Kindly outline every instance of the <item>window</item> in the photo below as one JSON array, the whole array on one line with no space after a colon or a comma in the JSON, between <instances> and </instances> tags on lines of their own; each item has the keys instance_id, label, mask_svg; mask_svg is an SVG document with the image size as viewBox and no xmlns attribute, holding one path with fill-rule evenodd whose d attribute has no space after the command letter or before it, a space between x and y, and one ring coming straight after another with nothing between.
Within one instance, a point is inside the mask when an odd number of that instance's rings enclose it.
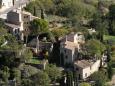
<instances>
[{"instance_id":1,"label":"window","mask_svg":"<svg viewBox=\"0 0 115 86\"><path fill-rule=\"evenodd\" d=\"M18 27L17 31L19 34L20 31Z\"/></svg>"},{"instance_id":2,"label":"window","mask_svg":"<svg viewBox=\"0 0 115 86\"><path fill-rule=\"evenodd\" d=\"M65 56L66 60L68 57L69 56Z\"/></svg>"},{"instance_id":3,"label":"window","mask_svg":"<svg viewBox=\"0 0 115 86\"><path fill-rule=\"evenodd\" d=\"M78 70L80 69L76 68L77 71L80 71Z\"/></svg>"},{"instance_id":4,"label":"window","mask_svg":"<svg viewBox=\"0 0 115 86\"><path fill-rule=\"evenodd\" d=\"M29 22L26 23L29 24Z\"/></svg>"},{"instance_id":5,"label":"window","mask_svg":"<svg viewBox=\"0 0 115 86\"><path fill-rule=\"evenodd\" d=\"M28 16L24 16L24 18L28 18Z\"/></svg>"},{"instance_id":6,"label":"window","mask_svg":"<svg viewBox=\"0 0 115 86\"><path fill-rule=\"evenodd\" d=\"M17 33L16 28L14 32L16 34Z\"/></svg>"},{"instance_id":7,"label":"window","mask_svg":"<svg viewBox=\"0 0 115 86\"><path fill-rule=\"evenodd\" d=\"M79 73L79 79L81 79L81 75Z\"/></svg>"},{"instance_id":8,"label":"window","mask_svg":"<svg viewBox=\"0 0 115 86\"><path fill-rule=\"evenodd\" d=\"M87 77L87 73L85 73L85 77Z\"/></svg>"},{"instance_id":9,"label":"window","mask_svg":"<svg viewBox=\"0 0 115 86\"><path fill-rule=\"evenodd\" d=\"M66 50L63 51L66 53Z\"/></svg>"},{"instance_id":10,"label":"window","mask_svg":"<svg viewBox=\"0 0 115 86\"><path fill-rule=\"evenodd\" d=\"M91 71L91 67L90 65L90 69Z\"/></svg>"},{"instance_id":11,"label":"window","mask_svg":"<svg viewBox=\"0 0 115 86\"><path fill-rule=\"evenodd\" d=\"M28 29L25 29L25 31L28 31Z\"/></svg>"}]
</instances>

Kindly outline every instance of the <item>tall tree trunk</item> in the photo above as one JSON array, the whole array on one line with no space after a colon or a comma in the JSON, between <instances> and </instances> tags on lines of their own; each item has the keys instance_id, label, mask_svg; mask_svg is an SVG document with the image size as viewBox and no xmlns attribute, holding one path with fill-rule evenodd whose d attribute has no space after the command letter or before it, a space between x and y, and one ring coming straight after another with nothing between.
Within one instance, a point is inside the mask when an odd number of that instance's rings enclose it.
<instances>
[{"instance_id":1,"label":"tall tree trunk","mask_svg":"<svg viewBox=\"0 0 115 86\"><path fill-rule=\"evenodd\" d=\"M42 19L46 18L44 16L44 11L45 10L41 9L41 19Z\"/></svg>"},{"instance_id":2,"label":"tall tree trunk","mask_svg":"<svg viewBox=\"0 0 115 86\"><path fill-rule=\"evenodd\" d=\"M35 5L34 7L34 11L33 15L36 16L37 16L36 9Z\"/></svg>"}]
</instances>

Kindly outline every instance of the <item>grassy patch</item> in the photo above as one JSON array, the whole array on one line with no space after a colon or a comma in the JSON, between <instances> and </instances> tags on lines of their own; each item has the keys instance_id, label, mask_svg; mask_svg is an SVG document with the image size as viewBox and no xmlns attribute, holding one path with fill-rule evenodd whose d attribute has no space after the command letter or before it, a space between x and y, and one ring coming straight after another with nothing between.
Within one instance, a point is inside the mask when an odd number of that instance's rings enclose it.
<instances>
[{"instance_id":1,"label":"grassy patch","mask_svg":"<svg viewBox=\"0 0 115 86\"><path fill-rule=\"evenodd\" d=\"M42 62L43 61L36 59L38 58L33 58L27 63L36 64L41 64Z\"/></svg>"},{"instance_id":2,"label":"grassy patch","mask_svg":"<svg viewBox=\"0 0 115 86\"><path fill-rule=\"evenodd\" d=\"M107 40L111 40L115 41L115 36L105 35L103 37L105 41Z\"/></svg>"},{"instance_id":3,"label":"grassy patch","mask_svg":"<svg viewBox=\"0 0 115 86\"><path fill-rule=\"evenodd\" d=\"M112 52L112 57L111 59L114 63L115 61L115 51Z\"/></svg>"}]
</instances>

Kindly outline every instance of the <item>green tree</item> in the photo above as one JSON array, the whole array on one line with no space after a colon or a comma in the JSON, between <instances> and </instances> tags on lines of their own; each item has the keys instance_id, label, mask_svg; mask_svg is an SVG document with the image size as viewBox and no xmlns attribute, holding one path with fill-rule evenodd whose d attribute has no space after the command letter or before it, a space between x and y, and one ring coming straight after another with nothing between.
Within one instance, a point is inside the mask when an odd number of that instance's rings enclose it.
<instances>
[{"instance_id":1,"label":"green tree","mask_svg":"<svg viewBox=\"0 0 115 86\"><path fill-rule=\"evenodd\" d=\"M35 16L38 14L36 14L38 6L37 5L35 1L33 1L29 3L25 8L25 10L26 10L31 13Z\"/></svg>"},{"instance_id":2,"label":"green tree","mask_svg":"<svg viewBox=\"0 0 115 86\"><path fill-rule=\"evenodd\" d=\"M12 72L14 73L12 74L14 78L16 81L16 83L19 83L17 84L21 83L21 71L17 68L13 68Z\"/></svg>"},{"instance_id":3,"label":"green tree","mask_svg":"<svg viewBox=\"0 0 115 86\"><path fill-rule=\"evenodd\" d=\"M38 73L32 76L32 80L34 81L35 85L36 86L49 86L50 82L50 80L48 76L45 72L41 71L38 71Z\"/></svg>"},{"instance_id":4,"label":"green tree","mask_svg":"<svg viewBox=\"0 0 115 86\"><path fill-rule=\"evenodd\" d=\"M60 29L54 29L51 31L55 38L56 37L61 37L67 34L68 32L68 30L63 28L58 28Z\"/></svg>"},{"instance_id":5,"label":"green tree","mask_svg":"<svg viewBox=\"0 0 115 86\"><path fill-rule=\"evenodd\" d=\"M38 69L35 67L28 65L23 65L23 69L22 67L23 72L22 73L21 72L22 76L21 75L22 79L32 79L29 77L31 77L38 73L39 69Z\"/></svg>"},{"instance_id":6,"label":"green tree","mask_svg":"<svg viewBox=\"0 0 115 86\"><path fill-rule=\"evenodd\" d=\"M4 20L2 19L0 19L0 28L4 28L5 26Z\"/></svg>"},{"instance_id":7,"label":"green tree","mask_svg":"<svg viewBox=\"0 0 115 86\"><path fill-rule=\"evenodd\" d=\"M3 81L3 83L4 81L6 86L8 84L8 80L10 76L9 68L7 66L3 66L0 72L1 77Z\"/></svg>"},{"instance_id":8,"label":"green tree","mask_svg":"<svg viewBox=\"0 0 115 86\"><path fill-rule=\"evenodd\" d=\"M110 62L112 58L111 53L111 48L109 44L107 47L107 61Z\"/></svg>"},{"instance_id":9,"label":"green tree","mask_svg":"<svg viewBox=\"0 0 115 86\"><path fill-rule=\"evenodd\" d=\"M98 72L96 72L92 74L90 78L91 78L91 80L95 81L95 86L104 86L107 81L107 76L105 75L106 74L101 71Z\"/></svg>"},{"instance_id":10,"label":"green tree","mask_svg":"<svg viewBox=\"0 0 115 86\"><path fill-rule=\"evenodd\" d=\"M106 16L103 16L98 10L97 13L96 12L93 16L93 20L90 21L90 26L94 28L95 28L96 32L97 30L98 36L98 40L99 38L102 42L103 40L103 35L108 34L108 30L109 26L108 20L104 17Z\"/></svg>"},{"instance_id":11,"label":"green tree","mask_svg":"<svg viewBox=\"0 0 115 86\"><path fill-rule=\"evenodd\" d=\"M78 74L75 70L73 73L74 82L74 86L77 86L79 82L78 81L78 77L79 79Z\"/></svg>"},{"instance_id":12,"label":"green tree","mask_svg":"<svg viewBox=\"0 0 115 86\"><path fill-rule=\"evenodd\" d=\"M25 47L25 51L24 49L22 50L23 52L20 59L22 60L20 61L25 61L26 62L30 61L31 58L33 58L33 55L30 49Z\"/></svg>"},{"instance_id":13,"label":"green tree","mask_svg":"<svg viewBox=\"0 0 115 86\"><path fill-rule=\"evenodd\" d=\"M37 36L38 35L43 33L48 32L48 22L46 20L42 19L36 19L32 21L31 24L31 28L32 34Z\"/></svg>"},{"instance_id":14,"label":"green tree","mask_svg":"<svg viewBox=\"0 0 115 86\"><path fill-rule=\"evenodd\" d=\"M33 80L27 79L22 79L21 86L33 86L34 85Z\"/></svg>"},{"instance_id":15,"label":"green tree","mask_svg":"<svg viewBox=\"0 0 115 86\"><path fill-rule=\"evenodd\" d=\"M31 58L32 58L32 53L29 49L24 47L23 45L18 43L17 41L13 39L13 37L9 35L8 39L6 36L5 38L8 42L5 46L1 47L0 48L1 57L0 58L0 65L7 65L9 67L15 67L19 66L22 62L27 61Z\"/></svg>"},{"instance_id":16,"label":"green tree","mask_svg":"<svg viewBox=\"0 0 115 86\"><path fill-rule=\"evenodd\" d=\"M101 57L102 52L105 50L105 45L100 42L100 41L93 39L89 40L88 40L85 45L86 49L88 55L93 56L97 55L95 56L100 57Z\"/></svg>"},{"instance_id":17,"label":"green tree","mask_svg":"<svg viewBox=\"0 0 115 86\"><path fill-rule=\"evenodd\" d=\"M90 16L94 13L95 7L89 4L85 4L82 0L62 0L61 3L58 4L58 9L59 9L58 13L61 13L59 14L67 17L71 17L75 15L79 16L80 17L85 17L86 18Z\"/></svg>"},{"instance_id":18,"label":"green tree","mask_svg":"<svg viewBox=\"0 0 115 86\"><path fill-rule=\"evenodd\" d=\"M58 41L53 44L53 49L51 54L50 55L49 62L52 63L56 63L56 65L60 65L60 57L59 59L60 55L60 42Z\"/></svg>"},{"instance_id":19,"label":"green tree","mask_svg":"<svg viewBox=\"0 0 115 86\"><path fill-rule=\"evenodd\" d=\"M45 71L48 75L50 78L52 82L56 82L57 79L58 81L61 77L61 72L58 67L55 66L57 65L50 64L48 66L47 64Z\"/></svg>"},{"instance_id":20,"label":"green tree","mask_svg":"<svg viewBox=\"0 0 115 86\"><path fill-rule=\"evenodd\" d=\"M68 71L67 74L67 86L73 86L73 72L72 71Z\"/></svg>"},{"instance_id":21,"label":"green tree","mask_svg":"<svg viewBox=\"0 0 115 86\"><path fill-rule=\"evenodd\" d=\"M5 36L7 36L7 30L1 26L0 27L0 48L2 44L6 41Z\"/></svg>"},{"instance_id":22,"label":"green tree","mask_svg":"<svg viewBox=\"0 0 115 86\"><path fill-rule=\"evenodd\" d=\"M114 20L115 18L115 5L114 4L109 6L109 12L110 10L109 15L111 20Z\"/></svg>"},{"instance_id":23,"label":"green tree","mask_svg":"<svg viewBox=\"0 0 115 86\"><path fill-rule=\"evenodd\" d=\"M41 5L40 9L41 8L44 9L48 12L49 11L53 8L54 5L53 0L46 0L48 1L44 0L38 0L40 1L36 0L38 2L39 6Z\"/></svg>"},{"instance_id":24,"label":"green tree","mask_svg":"<svg viewBox=\"0 0 115 86\"><path fill-rule=\"evenodd\" d=\"M115 5L111 5L110 7L109 5L109 30L110 34L115 35L115 24L114 26L115 22Z\"/></svg>"},{"instance_id":25,"label":"green tree","mask_svg":"<svg viewBox=\"0 0 115 86\"><path fill-rule=\"evenodd\" d=\"M54 6L53 0L46 0L48 1L44 0L35 0L33 1L32 1L25 7L25 11L26 10L30 12L35 16L40 16L39 11L44 10L46 10L44 11L49 13L51 9L52 10Z\"/></svg>"}]
</instances>

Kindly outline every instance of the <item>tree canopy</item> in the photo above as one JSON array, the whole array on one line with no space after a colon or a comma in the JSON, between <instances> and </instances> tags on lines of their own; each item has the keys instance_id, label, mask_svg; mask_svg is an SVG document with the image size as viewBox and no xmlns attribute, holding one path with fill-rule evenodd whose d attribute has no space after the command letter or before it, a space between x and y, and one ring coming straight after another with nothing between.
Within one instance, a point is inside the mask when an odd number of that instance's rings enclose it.
<instances>
[{"instance_id":1,"label":"tree canopy","mask_svg":"<svg viewBox=\"0 0 115 86\"><path fill-rule=\"evenodd\" d=\"M88 40L85 45L87 53L87 54L93 56L91 55L95 56L93 55L100 56L101 56L102 52L106 49L105 48L104 44L97 40L93 39L89 40Z\"/></svg>"},{"instance_id":2,"label":"tree canopy","mask_svg":"<svg viewBox=\"0 0 115 86\"><path fill-rule=\"evenodd\" d=\"M95 72L95 73L91 75L91 80L95 81L95 86L104 86L107 80L107 75L106 77L102 71L98 71L100 72Z\"/></svg>"},{"instance_id":3,"label":"tree canopy","mask_svg":"<svg viewBox=\"0 0 115 86\"><path fill-rule=\"evenodd\" d=\"M57 65L50 64L47 66L46 67L45 71L53 82L54 82L59 79L61 78L61 72L58 68L58 67L55 66Z\"/></svg>"},{"instance_id":4,"label":"tree canopy","mask_svg":"<svg viewBox=\"0 0 115 86\"><path fill-rule=\"evenodd\" d=\"M48 32L48 22L46 20L42 19L36 19L32 21L31 24L31 30L33 35L38 35L43 33Z\"/></svg>"},{"instance_id":5,"label":"tree canopy","mask_svg":"<svg viewBox=\"0 0 115 86\"><path fill-rule=\"evenodd\" d=\"M33 83L34 81L35 86L49 86L50 82L50 79L46 73L42 71L39 71L38 73L33 76L32 77Z\"/></svg>"},{"instance_id":6,"label":"tree canopy","mask_svg":"<svg viewBox=\"0 0 115 86\"><path fill-rule=\"evenodd\" d=\"M59 29L54 29L51 31L55 38L56 37L61 37L65 35L69 32L67 29L61 28L57 28Z\"/></svg>"}]
</instances>

